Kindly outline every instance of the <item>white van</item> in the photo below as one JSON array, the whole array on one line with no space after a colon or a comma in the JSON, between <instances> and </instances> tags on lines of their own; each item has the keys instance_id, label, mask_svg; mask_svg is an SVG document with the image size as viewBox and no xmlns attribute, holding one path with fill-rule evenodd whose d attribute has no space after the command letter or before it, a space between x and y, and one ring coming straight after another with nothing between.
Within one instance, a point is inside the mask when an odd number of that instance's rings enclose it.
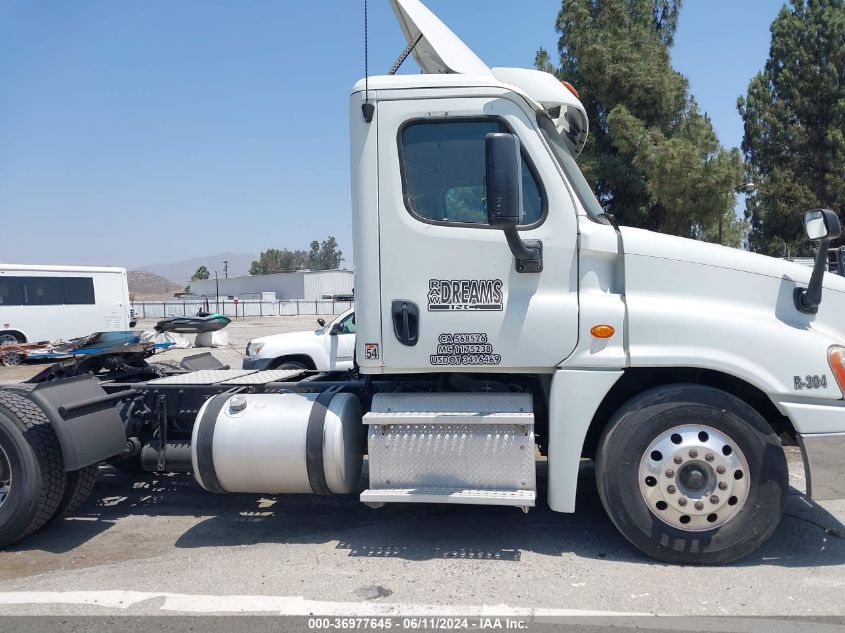
<instances>
[{"instance_id":1,"label":"white van","mask_svg":"<svg viewBox=\"0 0 845 633\"><path fill-rule=\"evenodd\" d=\"M0 264L0 344L64 340L84 336L96 332L119 331L128 330L135 325L131 318L127 274L125 268L25 265Z\"/></svg>"}]
</instances>

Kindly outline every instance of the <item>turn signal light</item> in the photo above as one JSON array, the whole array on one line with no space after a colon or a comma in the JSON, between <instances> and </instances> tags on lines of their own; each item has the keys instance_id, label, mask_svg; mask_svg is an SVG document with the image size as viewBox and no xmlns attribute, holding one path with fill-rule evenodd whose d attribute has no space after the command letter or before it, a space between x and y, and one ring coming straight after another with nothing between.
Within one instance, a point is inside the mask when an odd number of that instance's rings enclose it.
<instances>
[{"instance_id":1,"label":"turn signal light","mask_svg":"<svg viewBox=\"0 0 845 633\"><path fill-rule=\"evenodd\" d=\"M578 92L573 85L566 81L561 81L562 85L572 93L576 98L580 99L580 96Z\"/></svg>"},{"instance_id":2,"label":"turn signal light","mask_svg":"<svg viewBox=\"0 0 845 633\"><path fill-rule=\"evenodd\" d=\"M845 347L837 346L831 346L828 351L828 359L829 365L842 394L845 396Z\"/></svg>"},{"instance_id":3,"label":"turn signal light","mask_svg":"<svg viewBox=\"0 0 845 633\"><path fill-rule=\"evenodd\" d=\"M592 336L598 338L602 339L606 339L612 337L615 333L615 328L610 325L602 324L593 326L590 331ZM843 372L845 372L845 366L843 366Z\"/></svg>"}]
</instances>

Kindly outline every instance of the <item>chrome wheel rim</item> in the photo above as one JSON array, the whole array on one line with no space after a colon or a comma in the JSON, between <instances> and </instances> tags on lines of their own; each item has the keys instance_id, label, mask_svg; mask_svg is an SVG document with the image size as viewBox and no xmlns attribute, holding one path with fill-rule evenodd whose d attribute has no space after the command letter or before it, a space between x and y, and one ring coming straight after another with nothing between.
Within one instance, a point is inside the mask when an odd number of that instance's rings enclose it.
<instances>
[{"instance_id":1,"label":"chrome wheel rim","mask_svg":"<svg viewBox=\"0 0 845 633\"><path fill-rule=\"evenodd\" d=\"M23 360L23 355L19 353L13 352L8 352L6 353L0 353L1 358L3 366L12 367L22 364Z\"/></svg>"},{"instance_id":2,"label":"chrome wheel rim","mask_svg":"<svg viewBox=\"0 0 845 633\"><path fill-rule=\"evenodd\" d=\"M706 531L722 526L737 516L746 502L750 485L750 475L747 460L738 445L728 436L714 428L700 425L683 425L671 429L659 435L648 447L640 460L639 473L639 486L644 500L652 513L667 524L685 531Z\"/></svg>"},{"instance_id":3,"label":"chrome wheel rim","mask_svg":"<svg viewBox=\"0 0 845 633\"><path fill-rule=\"evenodd\" d=\"M5 504L11 489L11 482L12 478L11 471L11 466L7 455L4 449L0 445L0 509Z\"/></svg>"},{"instance_id":4,"label":"chrome wheel rim","mask_svg":"<svg viewBox=\"0 0 845 633\"><path fill-rule=\"evenodd\" d=\"M18 344L18 338L11 334L0 334L0 345L11 345Z\"/></svg>"}]
</instances>

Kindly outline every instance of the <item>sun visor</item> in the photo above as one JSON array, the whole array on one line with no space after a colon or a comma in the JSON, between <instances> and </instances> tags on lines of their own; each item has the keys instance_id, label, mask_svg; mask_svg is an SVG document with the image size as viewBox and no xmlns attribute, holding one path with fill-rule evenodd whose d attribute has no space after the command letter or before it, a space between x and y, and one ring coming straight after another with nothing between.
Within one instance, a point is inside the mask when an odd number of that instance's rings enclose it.
<instances>
[{"instance_id":1,"label":"sun visor","mask_svg":"<svg viewBox=\"0 0 845 633\"><path fill-rule=\"evenodd\" d=\"M438 74L447 73L482 75L491 75L490 68L459 38L436 16L418 0L389 0L408 44L415 44L412 54L424 73Z\"/></svg>"},{"instance_id":2,"label":"sun visor","mask_svg":"<svg viewBox=\"0 0 845 633\"><path fill-rule=\"evenodd\" d=\"M587 140L589 124L585 108L578 98L553 75L539 70L516 68L492 68L492 74L500 81L517 87L545 110L553 120L558 130L574 155L579 155Z\"/></svg>"}]
</instances>

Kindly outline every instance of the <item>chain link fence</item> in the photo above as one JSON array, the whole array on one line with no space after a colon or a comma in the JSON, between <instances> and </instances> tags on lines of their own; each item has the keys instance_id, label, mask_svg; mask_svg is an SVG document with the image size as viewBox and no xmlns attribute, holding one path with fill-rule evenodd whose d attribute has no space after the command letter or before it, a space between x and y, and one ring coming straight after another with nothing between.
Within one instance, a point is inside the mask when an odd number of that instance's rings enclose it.
<instances>
[{"instance_id":1,"label":"chain link fence","mask_svg":"<svg viewBox=\"0 0 845 633\"><path fill-rule=\"evenodd\" d=\"M192 316L202 309L232 317L293 316L304 315L338 315L353 307L352 301L338 301L330 300L310 300L272 301L250 300L235 302L231 300L210 301L199 300L145 301L136 301L131 304L138 318L163 318L173 316Z\"/></svg>"}]
</instances>

